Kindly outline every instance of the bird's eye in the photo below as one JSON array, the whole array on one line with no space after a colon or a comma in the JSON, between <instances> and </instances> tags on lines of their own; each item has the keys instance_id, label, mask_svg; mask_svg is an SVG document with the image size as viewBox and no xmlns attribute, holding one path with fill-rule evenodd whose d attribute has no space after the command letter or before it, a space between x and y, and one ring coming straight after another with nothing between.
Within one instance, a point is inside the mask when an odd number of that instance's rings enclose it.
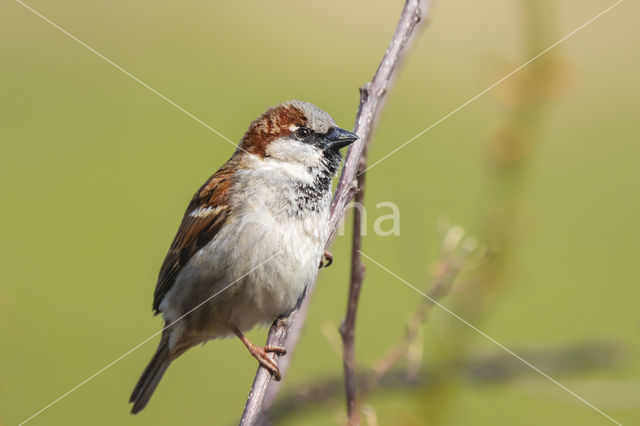
<instances>
[{"instance_id":1,"label":"bird's eye","mask_svg":"<svg viewBox=\"0 0 640 426\"><path fill-rule=\"evenodd\" d=\"M296 136L300 139L304 139L308 138L311 134L311 132L308 128L304 127L299 127L296 132Z\"/></svg>"}]
</instances>

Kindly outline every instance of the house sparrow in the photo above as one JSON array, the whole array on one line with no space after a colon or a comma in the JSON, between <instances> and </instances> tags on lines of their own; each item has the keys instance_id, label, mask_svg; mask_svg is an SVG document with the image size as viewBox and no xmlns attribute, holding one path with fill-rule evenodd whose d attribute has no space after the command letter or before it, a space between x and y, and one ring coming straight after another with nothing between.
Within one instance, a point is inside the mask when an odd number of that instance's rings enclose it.
<instances>
[{"instance_id":1,"label":"house sparrow","mask_svg":"<svg viewBox=\"0 0 640 426\"><path fill-rule=\"evenodd\" d=\"M270 352L285 353L284 348L254 345L242 334L257 324L270 324L277 318L291 312L301 301L307 286L315 279L326 242L332 178L336 175L341 161L340 149L359 139L355 134L339 128L328 114L311 104L294 100L272 107L250 125L235 153L197 192L189 205L161 268L154 295L153 308L156 314L161 312L165 321L162 337L156 352L140 378L130 398L134 415L145 407L169 364L188 349L200 343L234 334L238 336L253 356L279 380L279 372L277 364L266 355Z\"/></svg>"}]
</instances>

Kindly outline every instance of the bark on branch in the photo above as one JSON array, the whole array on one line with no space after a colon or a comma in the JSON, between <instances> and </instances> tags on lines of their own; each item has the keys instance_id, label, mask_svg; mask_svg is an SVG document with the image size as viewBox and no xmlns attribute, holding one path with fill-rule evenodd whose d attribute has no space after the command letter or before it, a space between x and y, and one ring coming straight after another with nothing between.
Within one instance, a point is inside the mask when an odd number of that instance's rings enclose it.
<instances>
[{"instance_id":1,"label":"bark on branch","mask_svg":"<svg viewBox=\"0 0 640 426\"><path fill-rule=\"evenodd\" d=\"M361 138L352 144L347 154L344 165L332 203L329 224L330 234L326 245L327 249L333 241L339 224L343 218L347 206L357 191L356 176L360 162L373 130L374 125L383 105L386 93L392 82L398 64L406 53L409 43L428 11L430 0L406 0L404 7L395 31L379 66L371 82L367 83L360 91L360 102L355 121L354 132ZM279 365L280 371L284 375L293 351L300 337L313 284L313 282L301 306L287 318L277 320L272 326L268 335L267 344L285 347L289 353ZM270 374L266 369L259 367L253 382L240 423L242 425L253 425L257 423L264 407L272 403L279 388L276 382L272 382ZM277 361L278 355L271 354L272 358Z\"/></svg>"}]
</instances>

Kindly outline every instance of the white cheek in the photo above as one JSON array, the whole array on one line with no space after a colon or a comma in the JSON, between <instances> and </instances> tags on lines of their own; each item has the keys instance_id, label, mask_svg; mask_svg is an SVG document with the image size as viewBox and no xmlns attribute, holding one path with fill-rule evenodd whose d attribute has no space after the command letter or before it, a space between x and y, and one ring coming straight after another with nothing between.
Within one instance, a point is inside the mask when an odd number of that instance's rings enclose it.
<instances>
[{"instance_id":1,"label":"white cheek","mask_svg":"<svg viewBox=\"0 0 640 426\"><path fill-rule=\"evenodd\" d=\"M322 153L311 145L292 139L277 139L269 144L266 151L267 157L292 164L301 164L307 167L313 167L318 165L322 160Z\"/></svg>"},{"instance_id":2,"label":"white cheek","mask_svg":"<svg viewBox=\"0 0 640 426\"><path fill-rule=\"evenodd\" d=\"M270 157L264 159L264 165L262 171L270 170L272 174L271 178L275 178L279 176L282 178L286 177L287 180L292 179L302 182L309 183L313 183L313 175L309 172L308 167L301 163L285 162Z\"/></svg>"},{"instance_id":3,"label":"white cheek","mask_svg":"<svg viewBox=\"0 0 640 426\"><path fill-rule=\"evenodd\" d=\"M309 171L309 167L300 162L285 160L270 155L263 158L253 155L247 156L249 169L237 171L236 175L241 182L249 183L246 179L250 179L251 192L256 191L262 193L266 190L269 191L276 191L270 196L275 196L279 195L278 191L282 190L281 186L288 189L292 179L298 181L311 184L314 180L313 174ZM260 188L260 190L253 188L253 184L257 184Z\"/></svg>"}]
</instances>

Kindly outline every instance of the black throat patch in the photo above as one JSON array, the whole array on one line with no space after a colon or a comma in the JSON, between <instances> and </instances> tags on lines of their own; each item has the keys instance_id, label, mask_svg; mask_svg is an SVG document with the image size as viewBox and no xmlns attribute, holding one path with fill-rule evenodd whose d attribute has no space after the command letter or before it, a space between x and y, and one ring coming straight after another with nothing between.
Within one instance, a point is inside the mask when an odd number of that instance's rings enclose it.
<instances>
[{"instance_id":1,"label":"black throat patch","mask_svg":"<svg viewBox=\"0 0 640 426\"><path fill-rule=\"evenodd\" d=\"M309 171L314 177L313 183L301 183L299 182L295 184L295 216L301 216L305 213L312 212L318 213L327 206L327 198L330 193L332 180L335 176L339 168L342 157L338 150L326 149L322 161L318 166L309 168Z\"/></svg>"}]
</instances>

